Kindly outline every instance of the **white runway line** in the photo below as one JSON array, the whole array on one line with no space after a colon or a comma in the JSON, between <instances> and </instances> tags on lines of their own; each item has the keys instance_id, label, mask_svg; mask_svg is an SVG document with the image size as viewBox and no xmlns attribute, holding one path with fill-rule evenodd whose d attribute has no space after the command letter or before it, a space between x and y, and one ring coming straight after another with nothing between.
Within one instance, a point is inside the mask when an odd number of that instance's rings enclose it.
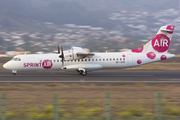
<instances>
[{"instance_id":1,"label":"white runway line","mask_svg":"<svg viewBox=\"0 0 180 120\"><path fill-rule=\"evenodd\" d=\"M161 78L163 79L157 79L159 80L163 80L172 81L170 80L176 81L180 81L180 79L169 79L163 78L165 79Z\"/></svg>"}]
</instances>

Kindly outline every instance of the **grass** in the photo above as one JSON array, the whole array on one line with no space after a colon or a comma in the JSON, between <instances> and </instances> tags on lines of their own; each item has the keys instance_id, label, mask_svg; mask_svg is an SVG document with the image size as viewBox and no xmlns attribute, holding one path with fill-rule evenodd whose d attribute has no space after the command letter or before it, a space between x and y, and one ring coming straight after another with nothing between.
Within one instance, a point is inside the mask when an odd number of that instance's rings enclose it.
<instances>
[{"instance_id":1,"label":"grass","mask_svg":"<svg viewBox=\"0 0 180 120\"><path fill-rule=\"evenodd\" d=\"M49 111L49 116L51 116L52 107L53 103L53 95L58 93L59 99L59 109L63 116L70 116L74 117L83 116L89 116L93 115L98 116L103 116L104 112L103 111L105 107L105 93L110 93L110 104L111 114L115 116L122 115L126 116L127 114L147 115L147 114L151 116L155 115L156 107L156 93L162 93L163 109L163 113L169 115L180 115L180 100L179 102L180 86L178 85L162 85L164 84L159 85L149 86L142 83L138 83L133 85L120 85L114 86L108 85L104 86L88 85L77 85L56 84L56 86L42 85L36 85L26 84L22 85L10 84L1 84L0 89L0 94L6 94L7 100L7 110L11 116L14 114L22 117L28 115L28 116L39 115L33 113L38 113L42 115L42 116ZM136 110L136 108L142 110Z\"/></svg>"}]
</instances>

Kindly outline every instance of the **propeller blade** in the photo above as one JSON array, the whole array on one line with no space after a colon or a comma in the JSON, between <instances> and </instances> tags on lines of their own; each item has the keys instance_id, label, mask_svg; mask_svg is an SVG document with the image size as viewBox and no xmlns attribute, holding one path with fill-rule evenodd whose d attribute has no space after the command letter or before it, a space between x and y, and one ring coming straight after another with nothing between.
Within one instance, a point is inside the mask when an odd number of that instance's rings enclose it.
<instances>
[{"instance_id":1,"label":"propeller blade","mask_svg":"<svg viewBox=\"0 0 180 120\"><path fill-rule=\"evenodd\" d=\"M58 45L57 43L58 47L58 53L60 53L59 43Z\"/></svg>"},{"instance_id":2,"label":"propeller blade","mask_svg":"<svg viewBox=\"0 0 180 120\"><path fill-rule=\"evenodd\" d=\"M62 44L61 46L61 55L58 57L62 58L62 67L64 67L64 54Z\"/></svg>"}]
</instances>

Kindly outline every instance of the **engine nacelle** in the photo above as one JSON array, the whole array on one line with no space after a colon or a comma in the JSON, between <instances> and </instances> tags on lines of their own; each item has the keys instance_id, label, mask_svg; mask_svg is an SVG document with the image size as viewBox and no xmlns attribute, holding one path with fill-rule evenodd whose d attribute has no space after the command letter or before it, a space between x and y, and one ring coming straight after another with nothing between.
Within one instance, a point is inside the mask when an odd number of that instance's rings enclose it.
<instances>
[{"instance_id":1,"label":"engine nacelle","mask_svg":"<svg viewBox=\"0 0 180 120\"><path fill-rule=\"evenodd\" d=\"M78 57L77 54L78 53L86 54L88 52L84 51L81 47L72 47L70 50L64 51L64 54L65 60L75 60L83 58L82 57Z\"/></svg>"}]
</instances>

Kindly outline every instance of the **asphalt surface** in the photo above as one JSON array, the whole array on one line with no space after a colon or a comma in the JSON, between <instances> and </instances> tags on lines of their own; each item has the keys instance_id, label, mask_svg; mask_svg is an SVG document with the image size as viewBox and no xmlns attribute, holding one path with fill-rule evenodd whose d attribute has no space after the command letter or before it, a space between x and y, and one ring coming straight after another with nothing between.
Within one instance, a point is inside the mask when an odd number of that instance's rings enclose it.
<instances>
[{"instance_id":1,"label":"asphalt surface","mask_svg":"<svg viewBox=\"0 0 180 120\"><path fill-rule=\"evenodd\" d=\"M157 71L147 70L143 71L135 70L103 70L91 72L88 73L87 76L82 76L75 72L54 71L26 71L18 72L17 75L13 75L12 76L11 71L4 70L0 70L0 84L7 83L17 84L21 83L34 84L49 84L54 83L71 84L75 84L73 83L80 84L88 84L105 85L107 84L112 85L116 85L133 84L141 82L149 85L162 84L180 84L180 70L171 70Z\"/></svg>"}]
</instances>

